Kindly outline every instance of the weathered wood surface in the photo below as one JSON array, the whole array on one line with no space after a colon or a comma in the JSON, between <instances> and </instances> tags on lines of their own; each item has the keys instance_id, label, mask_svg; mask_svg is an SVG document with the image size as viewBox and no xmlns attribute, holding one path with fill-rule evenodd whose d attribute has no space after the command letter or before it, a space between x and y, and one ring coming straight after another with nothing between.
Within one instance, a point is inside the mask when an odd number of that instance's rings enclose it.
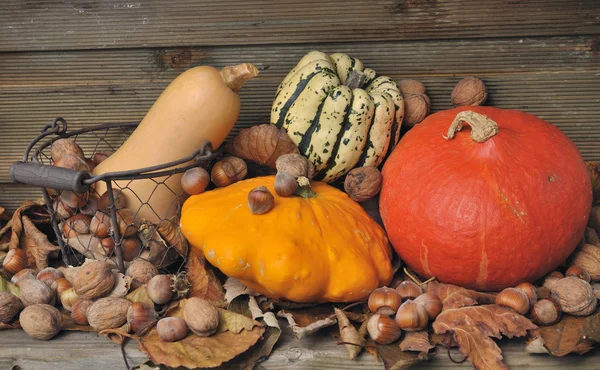
<instances>
[{"instance_id":1,"label":"weathered wood surface","mask_svg":"<svg viewBox=\"0 0 600 370\"><path fill-rule=\"evenodd\" d=\"M492 0L480 1L458 0L400 0L327 2L318 0L297 1L233 0L212 2L191 0L172 1L152 0L61 1L57 0L33 1L3 0L0 10L0 51L29 50L62 50L102 48L149 47L199 45L233 45L352 41L436 39L469 38L511 36L564 35L597 33L600 22L600 11L595 0L526 0Z\"/></svg>"},{"instance_id":2,"label":"weathered wood surface","mask_svg":"<svg viewBox=\"0 0 600 370\"><path fill-rule=\"evenodd\" d=\"M114 344L104 337L98 337L95 333L63 332L49 342L34 340L21 330L0 331L0 370L46 370L50 369L73 370L86 370L125 369L119 346ZM348 369L379 370L383 369L383 364L375 362L373 355L363 353L355 362L347 359L345 349L335 344L331 337L318 335L310 336L298 341L293 337L288 329L284 329L284 333L268 360L258 365L257 369ZM600 350L595 350L582 356L573 355L560 358L543 355L531 355L523 352L524 342L517 340L510 341L504 340L499 342L506 362L512 370L537 370L561 369L598 370L600 362ZM450 361L445 351L440 351L432 360L410 368L415 370L434 369L473 369L468 362L458 365ZM146 355L139 351L135 341L129 341L125 349L131 367L147 361ZM455 358L462 357L457 351L452 351Z\"/></svg>"}]
</instances>

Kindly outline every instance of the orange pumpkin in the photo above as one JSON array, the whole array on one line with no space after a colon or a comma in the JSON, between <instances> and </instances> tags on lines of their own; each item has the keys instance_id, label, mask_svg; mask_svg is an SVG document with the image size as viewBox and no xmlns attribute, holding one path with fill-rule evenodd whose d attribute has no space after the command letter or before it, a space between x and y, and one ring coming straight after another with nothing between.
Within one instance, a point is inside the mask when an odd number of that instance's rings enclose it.
<instances>
[{"instance_id":1,"label":"orange pumpkin","mask_svg":"<svg viewBox=\"0 0 600 370\"><path fill-rule=\"evenodd\" d=\"M558 128L532 115L512 110L503 110L491 107L460 107L431 115L405 135L383 168L380 210L391 243L402 259L412 268L425 277L435 276L441 281L479 290L498 290L536 279L557 267L575 248L583 233L591 207L592 195L590 180L586 167L576 147ZM465 122L470 126L460 131Z\"/></svg>"},{"instance_id":2,"label":"orange pumpkin","mask_svg":"<svg viewBox=\"0 0 600 370\"><path fill-rule=\"evenodd\" d=\"M298 302L344 302L365 300L371 291L390 282L393 274L391 264L391 249L384 230L368 216L360 206L341 191L321 182L310 183L317 196L311 198L291 197L280 197L274 190L274 175L241 181L231 185L192 196L184 203L181 219L182 231L192 246L201 250L209 262L227 275L240 280L249 287L269 297L286 299ZM266 186L274 197L274 207L269 212L259 215L252 214L248 206L248 193L257 186Z\"/></svg>"}]
</instances>

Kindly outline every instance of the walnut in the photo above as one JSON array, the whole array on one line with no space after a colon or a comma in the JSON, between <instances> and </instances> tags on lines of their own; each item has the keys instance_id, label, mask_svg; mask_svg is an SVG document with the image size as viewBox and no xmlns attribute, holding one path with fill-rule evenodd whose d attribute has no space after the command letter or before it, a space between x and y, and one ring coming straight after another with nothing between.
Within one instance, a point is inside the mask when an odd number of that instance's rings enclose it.
<instances>
[{"instance_id":1,"label":"walnut","mask_svg":"<svg viewBox=\"0 0 600 370\"><path fill-rule=\"evenodd\" d=\"M73 284L73 288L79 297L91 300L105 296L111 292L115 284L115 277L112 272L112 267L104 261L91 261L85 263L77 273L72 283Z\"/></svg>"},{"instance_id":2,"label":"walnut","mask_svg":"<svg viewBox=\"0 0 600 370\"><path fill-rule=\"evenodd\" d=\"M475 77L467 77L460 81L459 81L452 91L451 96L452 103L455 107L460 106L478 106L484 104L487 98L487 88L481 80Z\"/></svg>"},{"instance_id":3,"label":"walnut","mask_svg":"<svg viewBox=\"0 0 600 370\"><path fill-rule=\"evenodd\" d=\"M150 281L153 277L159 274L158 269L151 263L141 258L137 258L130 264L125 274L133 279L132 284L132 289L136 289Z\"/></svg>"},{"instance_id":4,"label":"walnut","mask_svg":"<svg viewBox=\"0 0 600 370\"><path fill-rule=\"evenodd\" d=\"M585 316L591 313L595 310L597 303L597 299L594 294L592 287L589 283L576 277L569 276L554 283L550 290L552 291L552 295L559 303L563 311L563 312L579 316Z\"/></svg>"},{"instance_id":5,"label":"walnut","mask_svg":"<svg viewBox=\"0 0 600 370\"><path fill-rule=\"evenodd\" d=\"M408 94L404 96L405 108L405 115L403 121L403 125L408 127L412 127L425 119L429 113L430 109L430 100L427 95L423 94Z\"/></svg>"},{"instance_id":6,"label":"walnut","mask_svg":"<svg viewBox=\"0 0 600 370\"><path fill-rule=\"evenodd\" d=\"M20 289L20 298L24 306L28 306L38 304L49 304L53 305L55 302L55 291L53 290L41 281L34 279L20 279L18 285Z\"/></svg>"},{"instance_id":7,"label":"walnut","mask_svg":"<svg viewBox=\"0 0 600 370\"><path fill-rule=\"evenodd\" d=\"M209 336L215 333L219 324L219 314L216 308L207 301L200 298L195 297L187 299L183 311L184 319L191 331L198 336Z\"/></svg>"},{"instance_id":8,"label":"walnut","mask_svg":"<svg viewBox=\"0 0 600 370\"><path fill-rule=\"evenodd\" d=\"M297 178L300 177L306 177L311 180L314 175L314 165L306 158L299 154L286 154L279 157L276 161L276 167L277 171L284 172L289 174Z\"/></svg>"},{"instance_id":9,"label":"walnut","mask_svg":"<svg viewBox=\"0 0 600 370\"><path fill-rule=\"evenodd\" d=\"M41 340L48 340L55 336L60 330L62 326L62 315L55 307L45 304L36 304L25 308L21 313L19 317L19 322L24 331L32 337Z\"/></svg>"},{"instance_id":10,"label":"walnut","mask_svg":"<svg viewBox=\"0 0 600 370\"><path fill-rule=\"evenodd\" d=\"M106 298L102 298L93 303L87 310L86 315L89 323L95 331L100 331L106 329L118 328L126 323L128 310L131 305L131 302L123 298L107 297Z\"/></svg>"},{"instance_id":11,"label":"walnut","mask_svg":"<svg viewBox=\"0 0 600 370\"><path fill-rule=\"evenodd\" d=\"M21 303L20 299L16 296L8 292L0 291L0 323L9 323L16 315L19 311L21 307Z\"/></svg>"},{"instance_id":12,"label":"walnut","mask_svg":"<svg viewBox=\"0 0 600 370\"><path fill-rule=\"evenodd\" d=\"M405 79L407 80L401 80L399 84L399 88L402 95L405 96L411 94L425 94L426 90L425 86L420 82L415 80L409 79Z\"/></svg>"},{"instance_id":13,"label":"walnut","mask_svg":"<svg viewBox=\"0 0 600 370\"><path fill-rule=\"evenodd\" d=\"M378 194L381 189L382 176L379 170L375 167L368 166L370 167L361 167L351 170L346 176L344 184L344 189L351 198L357 202L362 202L367 200Z\"/></svg>"},{"instance_id":14,"label":"walnut","mask_svg":"<svg viewBox=\"0 0 600 370\"><path fill-rule=\"evenodd\" d=\"M589 273L590 277L592 281L600 281L600 246L596 245L588 244L584 244L576 249L574 253L571 256L572 260L572 264L578 266Z\"/></svg>"}]
</instances>

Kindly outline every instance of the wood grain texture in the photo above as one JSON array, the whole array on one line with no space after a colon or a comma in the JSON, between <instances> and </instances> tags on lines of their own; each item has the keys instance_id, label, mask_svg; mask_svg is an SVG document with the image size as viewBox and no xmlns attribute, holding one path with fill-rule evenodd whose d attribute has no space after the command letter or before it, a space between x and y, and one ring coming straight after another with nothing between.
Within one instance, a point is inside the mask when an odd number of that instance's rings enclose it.
<instances>
[{"instance_id":1,"label":"wood grain texture","mask_svg":"<svg viewBox=\"0 0 600 370\"><path fill-rule=\"evenodd\" d=\"M147 0L66 1L58 0L37 1L3 0L0 15L0 51L31 50L65 50L98 48L151 47L199 45L233 45L352 41L444 39L491 37L590 34L598 33L600 13L596 0L509 0L470 1L466 0L398 0L326 2L318 0L293 1L243 0L208 1L186 0L177 1Z\"/></svg>"},{"instance_id":2,"label":"wood grain texture","mask_svg":"<svg viewBox=\"0 0 600 370\"><path fill-rule=\"evenodd\" d=\"M119 347L104 337L97 337L95 333L63 332L49 342L34 340L21 330L0 331L0 369L9 370L19 366L21 370L45 370L49 369L74 370L86 369L90 370L121 369L125 368ZM345 348L336 345L331 337L326 335L315 335L304 338L300 341L295 340L283 322L284 331L274 351L268 359L257 366L258 369L295 369L299 370L326 369L345 369L382 370L384 365L376 362L371 355L364 353L355 361L349 360ZM582 356L551 357L547 355L530 355L524 352L524 344L521 340L499 341L506 362L512 370L536 370L561 369L596 370L600 361L600 351L596 349ZM434 369L473 369L469 362L458 365L451 362L444 350L440 352L429 361L410 368L415 370ZM147 361L146 355L138 350L136 342L130 340L125 348L130 366L136 365ZM455 357L461 356L454 352Z\"/></svg>"}]
</instances>

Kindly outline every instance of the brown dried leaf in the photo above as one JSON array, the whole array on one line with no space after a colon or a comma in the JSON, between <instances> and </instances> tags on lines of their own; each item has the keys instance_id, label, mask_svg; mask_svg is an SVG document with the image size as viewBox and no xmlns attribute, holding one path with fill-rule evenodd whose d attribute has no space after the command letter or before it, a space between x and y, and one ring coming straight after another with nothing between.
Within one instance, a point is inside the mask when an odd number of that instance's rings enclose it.
<instances>
[{"instance_id":1,"label":"brown dried leaf","mask_svg":"<svg viewBox=\"0 0 600 370\"><path fill-rule=\"evenodd\" d=\"M586 317L585 322L584 320L582 331L582 335L588 340L596 342L600 342L600 309L596 313L590 316Z\"/></svg>"},{"instance_id":2,"label":"brown dried leaf","mask_svg":"<svg viewBox=\"0 0 600 370\"><path fill-rule=\"evenodd\" d=\"M449 284L440 283L433 281L427 285L427 292L435 295L439 297L443 304L443 311L467 306L473 306L479 304L492 304L495 302L496 294L492 293L482 293L472 290Z\"/></svg>"},{"instance_id":3,"label":"brown dried leaf","mask_svg":"<svg viewBox=\"0 0 600 370\"><path fill-rule=\"evenodd\" d=\"M362 350L365 344L364 338L360 335L356 329L350 322L348 318L344 312L337 308L335 308L335 313L338 323L340 333L340 337L345 346L348 353L350 359L355 359Z\"/></svg>"},{"instance_id":4,"label":"brown dried leaf","mask_svg":"<svg viewBox=\"0 0 600 370\"><path fill-rule=\"evenodd\" d=\"M15 322L11 324L0 323L0 330L18 329L22 328L21 327L18 321Z\"/></svg>"},{"instance_id":5,"label":"brown dried leaf","mask_svg":"<svg viewBox=\"0 0 600 370\"><path fill-rule=\"evenodd\" d=\"M406 332L404 337L400 343L400 349L403 351L412 351L419 352L422 354L427 354L435 345L431 344L429 340L429 335L427 331L420 331L418 332Z\"/></svg>"},{"instance_id":6,"label":"brown dried leaf","mask_svg":"<svg viewBox=\"0 0 600 370\"><path fill-rule=\"evenodd\" d=\"M129 324L125 323L122 327L102 330L97 334L100 335L105 336L109 339L116 344L122 344L126 338L138 339L135 335L129 333L130 329Z\"/></svg>"},{"instance_id":7,"label":"brown dried leaf","mask_svg":"<svg viewBox=\"0 0 600 370\"><path fill-rule=\"evenodd\" d=\"M300 319L302 323L307 325L302 325L296 322L296 316L292 313L281 310L277 313L277 317L281 317L287 319L289 325L294 335L297 339L301 339L305 336L312 334L324 328L326 328L336 324L338 321L330 317L330 315L324 318L308 322L304 318Z\"/></svg>"},{"instance_id":8,"label":"brown dried leaf","mask_svg":"<svg viewBox=\"0 0 600 370\"><path fill-rule=\"evenodd\" d=\"M189 258L186 267L187 274L186 275L191 284L190 290L188 294L189 297L197 297L207 300L217 307L225 307L226 305L223 287L209 266L208 267L204 256L192 249L189 254Z\"/></svg>"},{"instance_id":9,"label":"brown dried leaf","mask_svg":"<svg viewBox=\"0 0 600 370\"><path fill-rule=\"evenodd\" d=\"M20 295L20 288L16 285L0 276L0 291L8 292L19 297Z\"/></svg>"},{"instance_id":10,"label":"brown dried leaf","mask_svg":"<svg viewBox=\"0 0 600 370\"><path fill-rule=\"evenodd\" d=\"M48 261L50 254L59 251L60 247L49 242L47 235L38 230L31 220L26 216L22 216L22 222L24 239L25 243L24 248L31 263L31 259L32 257L38 271L48 267Z\"/></svg>"},{"instance_id":11,"label":"brown dried leaf","mask_svg":"<svg viewBox=\"0 0 600 370\"><path fill-rule=\"evenodd\" d=\"M250 295L255 296L259 295L259 294L246 286L239 280L234 278L228 277L223 286L224 290L225 290L224 297L227 303L231 303L234 299L242 295Z\"/></svg>"},{"instance_id":12,"label":"brown dried leaf","mask_svg":"<svg viewBox=\"0 0 600 370\"><path fill-rule=\"evenodd\" d=\"M38 200L32 201L26 200L14 213L11 220L11 237L9 247L9 249L18 248L21 246L21 238L23 231L22 216L27 215L33 223L50 223L50 217L48 213L43 200Z\"/></svg>"},{"instance_id":13,"label":"brown dried leaf","mask_svg":"<svg viewBox=\"0 0 600 370\"><path fill-rule=\"evenodd\" d=\"M592 186L593 194L593 205L600 205L600 162L586 162L587 167L590 174Z\"/></svg>"},{"instance_id":14,"label":"brown dried leaf","mask_svg":"<svg viewBox=\"0 0 600 370\"><path fill-rule=\"evenodd\" d=\"M386 345L376 344L377 352L384 365L385 370L400 370L409 368L416 364L429 359L429 356L422 357L418 354L411 352L402 352L397 344L392 344Z\"/></svg>"},{"instance_id":15,"label":"brown dried leaf","mask_svg":"<svg viewBox=\"0 0 600 370\"><path fill-rule=\"evenodd\" d=\"M509 309L504 308L497 305L487 305L485 306L465 307L443 311L436 319L433 326L435 333L450 336L457 342L461 353L466 356L473 366L477 369L509 369L502 360L501 350L490 337L501 339L502 335L510 338L525 336L529 332L538 328L526 318Z\"/></svg>"},{"instance_id":16,"label":"brown dried leaf","mask_svg":"<svg viewBox=\"0 0 600 370\"><path fill-rule=\"evenodd\" d=\"M220 331L210 337L200 337L190 333L187 337L177 342L165 343L159 338L155 327L139 340L140 350L148 354L154 364L162 364L172 367L184 366L190 368L210 368L219 366L246 351L258 341L265 331L265 327L256 321L251 330L242 330L237 334L230 330ZM167 311L168 316L183 318L183 309L186 300L181 300L178 305ZM238 314L223 315L224 320L233 320L238 323L243 321ZM236 327L238 324L223 323L222 328ZM245 319L252 320L244 316Z\"/></svg>"},{"instance_id":17,"label":"brown dried leaf","mask_svg":"<svg viewBox=\"0 0 600 370\"><path fill-rule=\"evenodd\" d=\"M549 326L543 326L539 328L539 334L543 340L545 347L551 355L560 357L572 353L582 354L592 349L591 341L583 339L583 330L584 324L588 318L568 315L564 315L562 319L556 324Z\"/></svg>"},{"instance_id":18,"label":"brown dried leaf","mask_svg":"<svg viewBox=\"0 0 600 370\"><path fill-rule=\"evenodd\" d=\"M136 289L125 296L125 299L129 300L131 302L141 302L146 304L152 307L154 306L154 302L150 299L147 293L146 287L145 285Z\"/></svg>"}]
</instances>

